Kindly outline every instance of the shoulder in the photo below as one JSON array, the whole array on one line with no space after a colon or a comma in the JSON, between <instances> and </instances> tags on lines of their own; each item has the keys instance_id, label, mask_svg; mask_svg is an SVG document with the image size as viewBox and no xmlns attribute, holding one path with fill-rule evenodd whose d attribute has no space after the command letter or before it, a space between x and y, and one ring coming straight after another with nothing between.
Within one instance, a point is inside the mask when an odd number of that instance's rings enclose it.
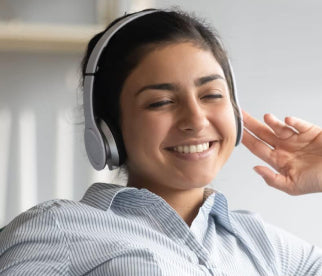
<instances>
[{"instance_id":1,"label":"shoulder","mask_svg":"<svg viewBox=\"0 0 322 276\"><path fill-rule=\"evenodd\" d=\"M148 205L155 202L155 198L147 198L148 192L143 190L114 185L100 183L91 185L80 202L65 200L53 200L42 203L28 210L17 217L0 233L0 274L10 273L17 275L22 272L27 274L36 271L44 275L52 275L50 269L61 272L58 275L64 275L72 271L78 275L82 275L105 262L108 266L114 262L110 261L135 252L142 247L140 239L147 226L150 226L149 219L144 215ZM151 257L149 252L145 259Z\"/></svg>"},{"instance_id":2,"label":"shoulder","mask_svg":"<svg viewBox=\"0 0 322 276\"><path fill-rule=\"evenodd\" d=\"M37 205L22 213L9 223L0 234L0 275L21 275L18 273L23 273L28 274L36 271L42 275L65 275L70 271L75 271L80 268L77 264L82 264L91 256L95 257L95 251L92 255L83 253L92 248L100 248L98 239L98 232L107 233L101 229L101 224L108 225L110 213L85 202L80 202L60 199L47 201Z\"/></svg>"},{"instance_id":3,"label":"shoulder","mask_svg":"<svg viewBox=\"0 0 322 276\"><path fill-rule=\"evenodd\" d=\"M4 232L12 232L11 230L27 229L31 227L35 229L46 226L50 227L55 225L55 213L61 212L70 207L68 206L74 206L78 203L72 201L66 200L51 200L39 204L33 207L22 213L12 220L5 228Z\"/></svg>"},{"instance_id":4,"label":"shoulder","mask_svg":"<svg viewBox=\"0 0 322 276\"><path fill-rule=\"evenodd\" d=\"M68 250L66 240L55 217L55 210L60 209L69 204L68 202L60 200L52 200L38 205L28 210L17 217L10 223L5 228L0 234L0 274L7 272L17 275L21 272L27 273L31 271L38 271L49 276L52 271L53 267L64 274L69 264Z\"/></svg>"},{"instance_id":5,"label":"shoulder","mask_svg":"<svg viewBox=\"0 0 322 276\"><path fill-rule=\"evenodd\" d=\"M61 226L57 219L61 216L62 213L67 212L72 209L77 209L78 203L73 201L65 200L50 200L37 205L22 213L12 220L5 228L1 233L0 238L1 246L0 255L5 246L3 245L11 243L15 240L15 242L25 241L29 238L37 242L37 237L41 238L43 236L42 233L48 232L47 237L55 234L61 232Z\"/></svg>"},{"instance_id":6,"label":"shoulder","mask_svg":"<svg viewBox=\"0 0 322 276\"><path fill-rule=\"evenodd\" d=\"M3 233L11 233L19 231L25 232L25 235L31 234L37 231L45 231L49 228L53 229L54 227L58 231L61 225L58 223L58 219L66 214L74 212L80 209L86 208L85 205L75 201L58 199L56 200L52 200L41 203L33 207L22 213L12 220L4 229Z\"/></svg>"},{"instance_id":7,"label":"shoulder","mask_svg":"<svg viewBox=\"0 0 322 276\"><path fill-rule=\"evenodd\" d=\"M242 243L247 247L249 251L260 258L267 260L267 263L274 263L278 272L284 275L321 275L322 271L322 250L313 245L278 227L274 226L269 223L265 222L263 218L258 214L250 211L239 210L230 212L230 217L233 227Z\"/></svg>"},{"instance_id":8,"label":"shoulder","mask_svg":"<svg viewBox=\"0 0 322 276\"><path fill-rule=\"evenodd\" d=\"M235 231L241 239L250 244L257 247L264 247L265 251L270 251L276 247L280 248L281 242L286 242L292 243L296 240L300 240L290 233L267 222L261 217L258 213L245 210L235 210L230 212L230 216L231 223ZM306 244L303 240L301 244Z\"/></svg>"}]
</instances>

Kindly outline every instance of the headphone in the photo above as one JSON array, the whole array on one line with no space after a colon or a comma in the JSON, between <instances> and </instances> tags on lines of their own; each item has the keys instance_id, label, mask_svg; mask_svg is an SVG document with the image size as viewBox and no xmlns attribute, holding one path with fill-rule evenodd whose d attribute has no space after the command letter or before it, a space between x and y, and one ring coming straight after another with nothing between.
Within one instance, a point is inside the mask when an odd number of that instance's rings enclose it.
<instances>
[{"instance_id":1,"label":"headphone","mask_svg":"<svg viewBox=\"0 0 322 276\"><path fill-rule=\"evenodd\" d=\"M103 170L107 164L110 170L118 168L122 163L125 155L122 151L121 142L115 131L101 118L96 121L95 116L93 102L95 73L98 71L98 63L102 53L112 37L123 27L132 21L142 16L161 11L157 9L153 10L146 10L127 16L120 20L108 29L97 42L89 57L86 67L84 81L84 90L83 99L85 122L85 127L84 138L86 151L91 164L97 170ZM239 144L242 138L242 131L243 127L241 110L238 101L234 74L229 61L229 70L231 75L232 85L232 94L238 108L238 115L234 117L236 118L237 133L236 146Z\"/></svg>"}]
</instances>

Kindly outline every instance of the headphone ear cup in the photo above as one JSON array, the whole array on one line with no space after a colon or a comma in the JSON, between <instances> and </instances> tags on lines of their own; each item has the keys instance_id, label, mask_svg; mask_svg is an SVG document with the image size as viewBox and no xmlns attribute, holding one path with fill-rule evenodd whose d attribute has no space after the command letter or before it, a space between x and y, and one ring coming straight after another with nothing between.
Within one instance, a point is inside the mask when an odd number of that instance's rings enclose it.
<instances>
[{"instance_id":1,"label":"headphone ear cup","mask_svg":"<svg viewBox=\"0 0 322 276\"><path fill-rule=\"evenodd\" d=\"M85 146L88 157L93 167L97 170L103 170L106 165L106 157L105 142L100 132L95 125L95 129L89 128L85 128L84 137Z\"/></svg>"},{"instance_id":2,"label":"headphone ear cup","mask_svg":"<svg viewBox=\"0 0 322 276\"><path fill-rule=\"evenodd\" d=\"M100 119L98 123L101 132L103 136L103 139L105 143L106 159L106 163L108 166L110 170L116 169L117 168L123 164L125 160L125 152L123 143L121 135L117 130L112 124L108 123L102 119Z\"/></svg>"},{"instance_id":3,"label":"headphone ear cup","mask_svg":"<svg viewBox=\"0 0 322 276\"><path fill-rule=\"evenodd\" d=\"M243 134L243 121L242 114L238 105L238 115L235 114L236 125L237 131L236 143L235 146L238 146L241 142Z\"/></svg>"}]
</instances>

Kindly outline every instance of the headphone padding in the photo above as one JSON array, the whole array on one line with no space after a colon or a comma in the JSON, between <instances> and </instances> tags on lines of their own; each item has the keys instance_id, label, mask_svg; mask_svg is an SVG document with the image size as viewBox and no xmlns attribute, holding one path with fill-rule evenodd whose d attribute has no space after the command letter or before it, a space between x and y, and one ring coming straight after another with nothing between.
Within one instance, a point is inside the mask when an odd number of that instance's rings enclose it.
<instances>
[{"instance_id":1,"label":"headphone padding","mask_svg":"<svg viewBox=\"0 0 322 276\"><path fill-rule=\"evenodd\" d=\"M106 153L104 143L101 136L99 137L97 136L97 132L89 128L87 128L86 130L85 128L84 138L86 151L89 159L92 165L96 170L103 170L106 164Z\"/></svg>"},{"instance_id":2,"label":"headphone padding","mask_svg":"<svg viewBox=\"0 0 322 276\"><path fill-rule=\"evenodd\" d=\"M117 133L110 124L101 119L99 122L99 127L105 139L105 149L107 156L106 162L110 170L116 169L117 168L123 163L122 152L121 146L116 140L120 141L121 137Z\"/></svg>"}]
</instances>

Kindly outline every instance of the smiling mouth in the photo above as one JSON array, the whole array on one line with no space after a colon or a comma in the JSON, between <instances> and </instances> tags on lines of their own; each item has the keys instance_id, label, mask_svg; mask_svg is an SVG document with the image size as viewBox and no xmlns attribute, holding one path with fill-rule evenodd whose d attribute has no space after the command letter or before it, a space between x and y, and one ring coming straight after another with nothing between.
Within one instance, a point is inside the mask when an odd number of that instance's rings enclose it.
<instances>
[{"instance_id":1,"label":"smiling mouth","mask_svg":"<svg viewBox=\"0 0 322 276\"><path fill-rule=\"evenodd\" d=\"M180 153L187 154L197 153L201 153L208 150L213 144L216 141L211 141L207 142L193 145L181 145L169 148L167 148L168 150L173 151Z\"/></svg>"}]
</instances>

